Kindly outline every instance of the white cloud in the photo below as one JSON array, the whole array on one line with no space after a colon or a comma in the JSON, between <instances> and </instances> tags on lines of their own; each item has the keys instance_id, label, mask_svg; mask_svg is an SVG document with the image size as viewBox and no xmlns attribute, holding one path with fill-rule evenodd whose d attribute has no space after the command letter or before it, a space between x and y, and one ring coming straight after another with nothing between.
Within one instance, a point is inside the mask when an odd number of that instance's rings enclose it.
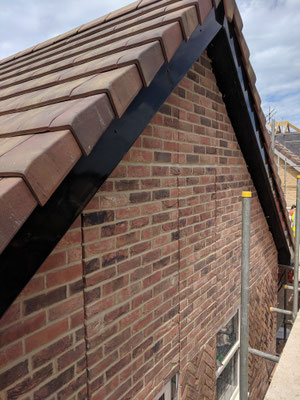
<instances>
[{"instance_id":1,"label":"white cloud","mask_svg":"<svg viewBox=\"0 0 300 400\"><path fill-rule=\"evenodd\" d=\"M50 38L74 28L126 5L131 2L128 0L87 0L85 1L79 0L1 0L0 9L0 59L1 59L30 47Z\"/></svg>"},{"instance_id":2,"label":"white cloud","mask_svg":"<svg viewBox=\"0 0 300 400\"><path fill-rule=\"evenodd\" d=\"M237 0L244 24L243 32L251 53L250 59L257 77L256 85L262 99L262 105L265 112L267 111L268 107L275 108L277 112L275 116L276 120L288 120L292 123L300 127L300 11L300 0Z\"/></svg>"}]
</instances>

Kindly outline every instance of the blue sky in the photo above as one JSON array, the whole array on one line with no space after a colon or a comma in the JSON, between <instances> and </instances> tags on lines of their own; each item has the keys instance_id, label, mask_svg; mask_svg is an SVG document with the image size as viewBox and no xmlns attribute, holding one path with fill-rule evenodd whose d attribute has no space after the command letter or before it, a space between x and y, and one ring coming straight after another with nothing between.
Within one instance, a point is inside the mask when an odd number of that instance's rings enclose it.
<instances>
[{"instance_id":1,"label":"blue sky","mask_svg":"<svg viewBox=\"0 0 300 400\"><path fill-rule=\"evenodd\" d=\"M300 128L300 0L236 0L242 16L244 24L243 32L247 41L251 54L250 59L257 77L257 87L261 97L263 110L266 114L269 107L276 110L275 120L288 120ZM1 0L0 25L0 59L15 53L43 41L128 4L130 0L67 0Z\"/></svg>"}]
</instances>

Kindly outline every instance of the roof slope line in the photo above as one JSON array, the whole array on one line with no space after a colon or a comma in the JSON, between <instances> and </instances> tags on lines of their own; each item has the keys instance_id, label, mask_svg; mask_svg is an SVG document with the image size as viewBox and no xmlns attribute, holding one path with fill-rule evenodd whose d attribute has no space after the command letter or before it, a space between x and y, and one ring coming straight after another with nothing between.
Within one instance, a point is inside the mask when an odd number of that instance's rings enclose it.
<instances>
[{"instance_id":1,"label":"roof slope line","mask_svg":"<svg viewBox=\"0 0 300 400\"><path fill-rule=\"evenodd\" d=\"M102 48L100 54L98 49L90 55L90 60L99 59L128 50L134 47L140 47L140 46L158 41L160 42L165 59L169 61L172 57L183 39L180 26L178 22L176 22L156 28L154 30L145 32L143 35L137 35L129 39L125 39L120 42L116 43L116 46L107 45ZM44 78L42 82L36 81L37 76L30 75L30 80L21 84L17 82L14 86L10 86L0 91L0 100L3 100L17 96L21 94L31 92L50 86L56 85L70 80L70 78L66 79L59 78L59 80L52 78L48 75L49 79ZM81 64L82 60L78 60L78 64ZM39 74L43 75L41 70L39 70ZM75 66L74 61L72 66ZM46 71L50 70L48 67Z\"/></svg>"},{"instance_id":2,"label":"roof slope line","mask_svg":"<svg viewBox=\"0 0 300 400\"><path fill-rule=\"evenodd\" d=\"M6 68L20 61L37 53L41 54L43 52L48 51L49 48L55 45L61 46L61 41L71 39L79 34L84 32L87 35L89 35L89 31L94 27L103 25L107 21L111 13L106 15L89 22L60 35L56 36L36 45L0 60L1 69ZM130 5L125 7L126 11L117 17L123 17L128 13L128 19L131 19L134 12L143 8L147 11L151 7L153 3L160 3L162 0L142 0L140 4L133 10L130 9ZM166 2L171 4L175 0L171 0ZM162 6L160 5L152 8L158 8Z\"/></svg>"},{"instance_id":3,"label":"roof slope line","mask_svg":"<svg viewBox=\"0 0 300 400\"><path fill-rule=\"evenodd\" d=\"M0 90L21 83L23 83L36 78L69 68L100 58L104 57L105 53L103 54L100 46L92 52L91 56L85 53L80 56L70 57L68 55L58 62L48 65L31 70L27 68L22 71L17 70L13 76L9 77L0 76ZM107 48L108 44L117 41L123 40L124 37L129 39L133 36L163 26L168 25L174 22L179 22L184 39L187 41L199 22L196 13L196 8L193 6L182 10L177 11L165 17L163 16L158 19L152 20L145 25L135 27L130 30L127 35L123 33L117 35L116 37L110 36L108 40L105 38L102 43ZM109 53L112 53L112 49L109 49Z\"/></svg>"},{"instance_id":4,"label":"roof slope line","mask_svg":"<svg viewBox=\"0 0 300 400\"><path fill-rule=\"evenodd\" d=\"M58 58L75 55L73 53L81 53L89 51L91 45L97 42L98 47L106 45L135 34L138 32L141 33L145 29L153 28L155 25L160 26L163 21L172 20L183 11L191 6L197 7L199 22L200 20L200 15L197 0L190 0L178 1L169 6L148 14L141 19L134 19L131 24L123 24L114 25L112 29L108 29L105 31L98 31L86 38L87 37L80 38L80 34L75 36L76 42L66 43L58 49L51 50L51 49L44 53L43 57L34 57L32 56L28 62L19 63L15 68L4 70L0 70L0 79L1 81L21 74L24 70L27 71L38 68L48 61L49 58ZM184 26L182 26L183 32L184 30Z\"/></svg>"},{"instance_id":5,"label":"roof slope line","mask_svg":"<svg viewBox=\"0 0 300 400\"><path fill-rule=\"evenodd\" d=\"M78 146L70 131L47 132L42 135L33 135L28 137L24 136L24 141L13 147L0 157L0 176L4 177L8 176L13 177L22 177L37 200L43 206L65 177L82 155L81 151Z\"/></svg>"}]
</instances>

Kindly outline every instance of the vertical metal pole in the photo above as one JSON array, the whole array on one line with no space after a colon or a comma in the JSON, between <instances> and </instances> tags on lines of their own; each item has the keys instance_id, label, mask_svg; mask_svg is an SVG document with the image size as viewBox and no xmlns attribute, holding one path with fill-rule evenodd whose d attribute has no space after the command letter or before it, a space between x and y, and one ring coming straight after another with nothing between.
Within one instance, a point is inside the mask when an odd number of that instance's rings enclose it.
<instances>
[{"instance_id":1,"label":"vertical metal pole","mask_svg":"<svg viewBox=\"0 0 300 400\"><path fill-rule=\"evenodd\" d=\"M274 153L275 141L275 119L272 119L271 124L271 144L273 153Z\"/></svg>"},{"instance_id":2,"label":"vertical metal pole","mask_svg":"<svg viewBox=\"0 0 300 400\"><path fill-rule=\"evenodd\" d=\"M294 267L294 280L293 301L293 321L295 321L298 311L298 297L299 293L298 292L299 258L299 253L300 231L300 175L298 175L297 178L297 187L296 208L296 212L295 219L296 217L295 234L295 244Z\"/></svg>"},{"instance_id":3,"label":"vertical metal pole","mask_svg":"<svg viewBox=\"0 0 300 400\"><path fill-rule=\"evenodd\" d=\"M285 158L285 163L284 178L284 195L286 199L286 189L287 173L287 167L286 156Z\"/></svg>"},{"instance_id":4,"label":"vertical metal pole","mask_svg":"<svg viewBox=\"0 0 300 400\"><path fill-rule=\"evenodd\" d=\"M284 323L284 340L285 342L287 338L286 335L287 337L286 320L286 316L284 313L283 317ZM287 307L287 289L284 289L284 307L283 307L286 311ZM287 270L286 268L284 272L285 276L285 284L287 284Z\"/></svg>"},{"instance_id":5,"label":"vertical metal pole","mask_svg":"<svg viewBox=\"0 0 300 400\"><path fill-rule=\"evenodd\" d=\"M250 259L250 228L251 206L251 192L242 192L242 260L241 268L242 266L241 275L241 307L240 330L240 397L239 395L240 400L248 400L248 348L249 326L249 294L250 286L249 281Z\"/></svg>"},{"instance_id":6,"label":"vertical metal pole","mask_svg":"<svg viewBox=\"0 0 300 400\"><path fill-rule=\"evenodd\" d=\"M279 176L280 164L280 158L278 154L278 162L277 165L278 163L277 169L278 167L278 174Z\"/></svg>"}]
</instances>

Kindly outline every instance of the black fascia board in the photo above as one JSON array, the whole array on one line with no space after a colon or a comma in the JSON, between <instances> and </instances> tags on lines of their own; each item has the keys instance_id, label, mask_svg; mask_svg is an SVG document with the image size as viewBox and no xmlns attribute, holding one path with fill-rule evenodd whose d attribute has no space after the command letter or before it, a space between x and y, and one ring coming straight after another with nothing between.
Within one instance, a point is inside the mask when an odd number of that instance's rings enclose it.
<instances>
[{"instance_id":1,"label":"black fascia board","mask_svg":"<svg viewBox=\"0 0 300 400\"><path fill-rule=\"evenodd\" d=\"M241 54L234 31L233 26L224 18L223 26L209 46L207 50L208 54L212 61L212 67L230 119L257 193L261 205L274 240L278 253L278 262L282 264L290 264L291 254L276 204L270 174L259 121L254 108L254 102L249 85L249 81L242 61Z\"/></svg>"},{"instance_id":2,"label":"black fascia board","mask_svg":"<svg viewBox=\"0 0 300 400\"><path fill-rule=\"evenodd\" d=\"M0 318L39 268L57 244L115 168L181 80L214 38L222 26L219 22L223 20L224 13L213 9L206 19L204 24L198 26L188 41L181 44L170 62L163 65L149 87L143 88L120 119L115 119L100 139L89 156L81 158L48 201L43 207L38 206L20 229L0 256Z\"/></svg>"}]
</instances>

